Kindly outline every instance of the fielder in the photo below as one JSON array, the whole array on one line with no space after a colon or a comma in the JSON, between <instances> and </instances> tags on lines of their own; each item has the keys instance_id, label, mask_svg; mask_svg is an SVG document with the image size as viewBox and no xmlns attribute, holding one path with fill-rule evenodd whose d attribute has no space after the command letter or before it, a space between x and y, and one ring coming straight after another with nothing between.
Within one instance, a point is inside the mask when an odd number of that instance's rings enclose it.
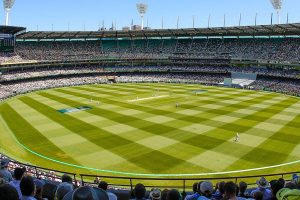
<instances>
[{"instance_id":1,"label":"fielder","mask_svg":"<svg viewBox=\"0 0 300 200\"><path fill-rule=\"evenodd\" d=\"M239 142L240 138L239 133L236 133L235 142Z\"/></svg>"}]
</instances>

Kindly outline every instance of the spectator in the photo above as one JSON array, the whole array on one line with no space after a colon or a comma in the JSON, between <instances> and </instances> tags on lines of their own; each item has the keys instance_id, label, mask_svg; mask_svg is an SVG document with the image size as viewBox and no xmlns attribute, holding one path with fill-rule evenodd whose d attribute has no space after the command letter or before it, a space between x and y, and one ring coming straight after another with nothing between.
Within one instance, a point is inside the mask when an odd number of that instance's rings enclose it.
<instances>
[{"instance_id":1,"label":"spectator","mask_svg":"<svg viewBox=\"0 0 300 200\"><path fill-rule=\"evenodd\" d=\"M108 185L107 182L103 181L100 181L98 187L99 188L104 190L105 191L106 191L109 198L109 200L117 200L117 196L113 193L109 192L108 191L107 193Z\"/></svg>"},{"instance_id":2,"label":"spectator","mask_svg":"<svg viewBox=\"0 0 300 200\"><path fill-rule=\"evenodd\" d=\"M43 193L43 188L45 184L46 183L42 180L36 179L34 181L36 187L36 191L35 198L38 200L48 200L46 199L45 199L42 197Z\"/></svg>"},{"instance_id":3,"label":"spectator","mask_svg":"<svg viewBox=\"0 0 300 200\"><path fill-rule=\"evenodd\" d=\"M248 198L252 197L247 193L246 194L247 187L247 183L246 183L242 181L239 183L239 192L238 197Z\"/></svg>"},{"instance_id":4,"label":"spectator","mask_svg":"<svg viewBox=\"0 0 300 200\"><path fill-rule=\"evenodd\" d=\"M13 180L12 178L12 174L8 171L8 167L10 160L5 158L1 160L0 167L0 176L8 183L12 181Z\"/></svg>"},{"instance_id":5,"label":"spectator","mask_svg":"<svg viewBox=\"0 0 300 200\"><path fill-rule=\"evenodd\" d=\"M282 181L278 180L272 180L270 183L272 194L272 200L277 200L276 195L278 191L284 187L284 183Z\"/></svg>"},{"instance_id":6,"label":"spectator","mask_svg":"<svg viewBox=\"0 0 300 200\"><path fill-rule=\"evenodd\" d=\"M77 188L77 189L66 194L63 200L109 200L109 198L106 192L103 190L99 188L94 188L90 186L82 186L84 187Z\"/></svg>"},{"instance_id":7,"label":"spectator","mask_svg":"<svg viewBox=\"0 0 300 200\"><path fill-rule=\"evenodd\" d=\"M167 195L169 191L168 189L164 189L161 194L161 200L166 200L167 199Z\"/></svg>"},{"instance_id":8,"label":"spectator","mask_svg":"<svg viewBox=\"0 0 300 200\"><path fill-rule=\"evenodd\" d=\"M22 168L17 167L16 169L15 167L14 174L14 180L12 180L9 184L14 187L17 191L20 199L22 198L22 194L20 188L20 183L23 176L25 172L26 171Z\"/></svg>"},{"instance_id":9,"label":"spectator","mask_svg":"<svg viewBox=\"0 0 300 200\"><path fill-rule=\"evenodd\" d=\"M261 191L257 191L253 193L253 199L258 200L263 200L263 193Z\"/></svg>"},{"instance_id":10,"label":"spectator","mask_svg":"<svg viewBox=\"0 0 300 200\"><path fill-rule=\"evenodd\" d=\"M277 192L276 196L278 200L288 200L292 199L295 200L299 200L300 198L300 190L296 189L283 188Z\"/></svg>"},{"instance_id":11,"label":"spectator","mask_svg":"<svg viewBox=\"0 0 300 200\"><path fill-rule=\"evenodd\" d=\"M62 182L64 183L60 183L57 188L55 194L55 196L56 200L62 200L66 194L73 191L73 185L67 182Z\"/></svg>"},{"instance_id":12,"label":"spectator","mask_svg":"<svg viewBox=\"0 0 300 200\"><path fill-rule=\"evenodd\" d=\"M2 184L4 185L0 185L0 199L3 200L19 200L19 198L17 190L12 186L8 184Z\"/></svg>"},{"instance_id":13,"label":"spectator","mask_svg":"<svg viewBox=\"0 0 300 200\"><path fill-rule=\"evenodd\" d=\"M224 187L225 183L223 180L221 183L220 181L217 185L217 187L213 195L213 198L217 200L219 200L223 198L224 192Z\"/></svg>"},{"instance_id":14,"label":"spectator","mask_svg":"<svg viewBox=\"0 0 300 200\"><path fill-rule=\"evenodd\" d=\"M185 200L189 200L193 199L193 197L197 194L198 190L198 184L196 181L193 185L193 194L189 195L188 194L185 198ZM196 199L200 196L198 196L194 199Z\"/></svg>"},{"instance_id":15,"label":"spectator","mask_svg":"<svg viewBox=\"0 0 300 200\"><path fill-rule=\"evenodd\" d=\"M161 190L159 189L152 189L149 195L150 199L151 200L160 200L161 198Z\"/></svg>"},{"instance_id":16,"label":"spectator","mask_svg":"<svg viewBox=\"0 0 300 200\"><path fill-rule=\"evenodd\" d=\"M71 177L67 174L63 174L61 180L62 178L62 182L64 182L72 184L74 183L71 181L73 181Z\"/></svg>"},{"instance_id":17,"label":"spectator","mask_svg":"<svg viewBox=\"0 0 300 200\"><path fill-rule=\"evenodd\" d=\"M134 196L136 200L143 200L147 198L145 198L146 190L144 185L140 183L139 183L137 184L136 185L134 189Z\"/></svg>"},{"instance_id":18,"label":"spectator","mask_svg":"<svg viewBox=\"0 0 300 200\"><path fill-rule=\"evenodd\" d=\"M213 184L211 182L207 181L203 181L200 185L200 192L202 196L199 197L198 200L205 200L210 199L212 198L213 188Z\"/></svg>"},{"instance_id":19,"label":"spectator","mask_svg":"<svg viewBox=\"0 0 300 200\"><path fill-rule=\"evenodd\" d=\"M173 189L168 191L166 200L181 200L182 199L181 194L177 191L179 190Z\"/></svg>"},{"instance_id":20,"label":"spectator","mask_svg":"<svg viewBox=\"0 0 300 200\"><path fill-rule=\"evenodd\" d=\"M231 181L226 183L225 182L224 189L224 193L225 191L223 199L226 200L236 200L238 199L236 193L237 195L237 188L236 184Z\"/></svg>"},{"instance_id":21,"label":"spectator","mask_svg":"<svg viewBox=\"0 0 300 200\"><path fill-rule=\"evenodd\" d=\"M34 198L36 190L36 186L35 185L34 180L31 176L27 175L25 176L21 179L20 186L21 191L22 195L22 200L36 200L36 198Z\"/></svg>"},{"instance_id":22,"label":"spectator","mask_svg":"<svg viewBox=\"0 0 300 200\"><path fill-rule=\"evenodd\" d=\"M272 198L272 194L271 190L268 189L269 183L264 177L262 177L256 182L258 186L259 187L251 192L251 196L254 197L254 193L259 191L262 192L263 196L263 200L270 200Z\"/></svg>"}]
</instances>

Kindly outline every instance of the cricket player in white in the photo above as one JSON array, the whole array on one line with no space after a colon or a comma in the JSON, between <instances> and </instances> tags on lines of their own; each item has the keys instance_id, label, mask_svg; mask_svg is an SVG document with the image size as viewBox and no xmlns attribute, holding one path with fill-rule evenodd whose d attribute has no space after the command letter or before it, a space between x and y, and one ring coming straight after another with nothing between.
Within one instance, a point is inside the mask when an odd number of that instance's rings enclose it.
<instances>
[{"instance_id":1,"label":"cricket player in white","mask_svg":"<svg viewBox=\"0 0 300 200\"><path fill-rule=\"evenodd\" d=\"M239 142L240 136L239 138L239 133L236 133L235 142Z\"/></svg>"}]
</instances>

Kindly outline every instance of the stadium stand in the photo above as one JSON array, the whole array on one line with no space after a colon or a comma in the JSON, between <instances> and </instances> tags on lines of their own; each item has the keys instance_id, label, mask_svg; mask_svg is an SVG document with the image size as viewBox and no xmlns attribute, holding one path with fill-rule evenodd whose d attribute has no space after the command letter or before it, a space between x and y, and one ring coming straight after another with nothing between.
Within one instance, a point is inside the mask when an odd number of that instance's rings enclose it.
<instances>
[{"instance_id":1,"label":"stadium stand","mask_svg":"<svg viewBox=\"0 0 300 200\"><path fill-rule=\"evenodd\" d=\"M133 32L67 32L63 33L55 32L28 32L18 35L15 52L0 52L0 99L3 100L19 94L50 88L89 84L109 84L113 78L116 82L154 82L195 83L209 85L218 85L235 73L248 73L255 74L258 78L250 82L245 79L240 79L245 89L273 91L296 96L300 96L300 73L299 69L300 55L300 39L296 37L269 37L285 35L300 35L300 24L288 24L286 25L203 29L161 30ZM222 178L218 179L217 187L213 187L213 181L203 180L194 184L194 194L187 193L185 184L180 194L177 190L163 190L138 184L134 188L130 177L130 185L125 185L104 184L101 179L106 178L90 175L81 175L81 181L76 181L76 174L70 174L72 178L68 176L63 172L41 168L16 162L1 154L0 187L0 199L7 199L10 193L11 199L18 199L22 196L28 199L39 199L43 198L54 199L80 199L93 195L91 199L112 200L119 199L123 200L132 199L180 200L233 199L243 199L247 198L267 200L299 199L300 180L296 173L290 178L291 173L273 175L267 175L256 180L257 188L253 188L252 182L241 182L237 186L238 178L227 177L221 182ZM115 38L135 38L120 41ZM92 183L87 177L95 179ZM263 38L252 36L269 36ZM232 35L236 38L226 38ZM269 182L266 178L274 179ZM153 37L161 39L148 39ZM200 179L190 179L196 181ZM235 182L230 181L235 178Z\"/></svg>"}]
</instances>

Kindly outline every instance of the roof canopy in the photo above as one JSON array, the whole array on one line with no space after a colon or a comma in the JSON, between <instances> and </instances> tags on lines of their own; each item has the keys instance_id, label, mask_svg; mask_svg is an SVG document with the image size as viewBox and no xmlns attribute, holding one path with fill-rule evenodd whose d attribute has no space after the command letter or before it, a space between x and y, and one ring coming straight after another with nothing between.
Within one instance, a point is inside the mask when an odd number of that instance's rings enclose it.
<instances>
[{"instance_id":1,"label":"roof canopy","mask_svg":"<svg viewBox=\"0 0 300 200\"><path fill-rule=\"evenodd\" d=\"M0 33L3 34L12 34L14 35L18 33L26 30L26 28L22 27L6 26L0 26Z\"/></svg>"},{"instance_id":2,"label":"roof canopy","mask_svg":"<svg viewBox=\"0 0 300 200\"><path fill-rule=\"evenodd\" d=\"M249 26L224 27L208 28L198 28L176 29L155 29L149 30L127 31L72 31L68 32L58 31L32 31L24 33L18 36L17 39L83 39L88 39L111 38L139 38L162 37L181 37L222 36L283 36L300 35L300 23L295 23L293 24L267 25Z\"/></svg>"}]
</instances>

